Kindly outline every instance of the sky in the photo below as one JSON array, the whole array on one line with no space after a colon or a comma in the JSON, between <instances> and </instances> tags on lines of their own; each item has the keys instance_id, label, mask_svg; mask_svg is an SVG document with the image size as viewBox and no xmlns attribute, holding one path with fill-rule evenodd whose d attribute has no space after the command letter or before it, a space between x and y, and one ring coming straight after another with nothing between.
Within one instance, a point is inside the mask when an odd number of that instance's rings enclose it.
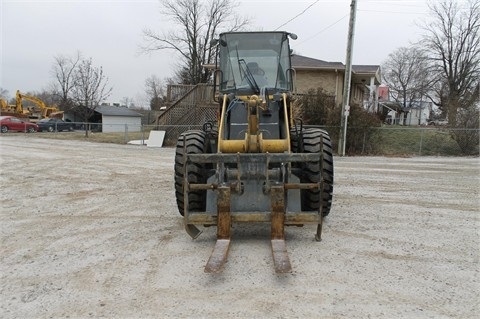
<instances>
[{"instance_id":1,"label":"sky","mask_svg":"<svg viewBox=\"0 0 480 319\"><path fill-rule=\"evenodd\" d=\"M10 98L14 96L17 89L23 92L40 92L49 88L54 80L52 72L55 56L73 56L79 51L85 59L91 57L95 66L102 67L113 92L106 102L115 103L123 101L125 97L133 101L135 105L147 107L148 103L145 92L145 80L153 74L162 80L172 76L179 56L173 51L158 51L148 54L142 53L140 47L144 42L141 31L147 28L160 32L171 30L173 24L160 14L161 7L158 0L7 0L0 0L0 88L7 90ZM267 31L277 29L295 33L299 38L291 43L291 48L298 54L325 61L345 63L349 17L351 0L236 0L239 5L236 10L239 15L250 18L249 30L260 30ZM419 26L428 16L427 0L357 0L356 21L352 59L354 64L381 65L394 50L419 40L421 31Z\"/></svg>"}]
</instances>

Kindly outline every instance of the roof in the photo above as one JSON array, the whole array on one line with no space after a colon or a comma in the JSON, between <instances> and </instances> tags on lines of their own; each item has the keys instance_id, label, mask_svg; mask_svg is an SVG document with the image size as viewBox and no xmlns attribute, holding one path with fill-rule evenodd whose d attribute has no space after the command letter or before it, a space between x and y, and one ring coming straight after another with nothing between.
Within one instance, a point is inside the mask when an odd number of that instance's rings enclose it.
<instances>
[{"instance_id":1,"label":"roof","mask_svg":"<svg viewBox=\"0 0 480 319\"><path fill-rule=\"evenodd\" d=\"M352 65L352 69L354 73L359 74L367 73L368 74L375 73L379 70L380 66L378 65Z\"/></svg>"},{"instance_id":2,"label":"roof","mask_svg":"<svg viewBox=\"0 0 480 319\"><path fill-rule=\"evenodd\" d=\"M345 65L340 62L329 62L294 54L291 57L292 67L298 70L332 70L336 71L340 70L345 73ZM375 81L379 83L381 82L380 69L380 65L352 65L352 75L358 79L356 80L364 82L366 80L362 77L375 77Z\"/></svg>"},{"instance_id":3,"label":"roof","mask_svg":"<svg viewBox=\"0 0 480 319\"><path fill-rule=\"evenodd\" d=\"M100 105L95 108L95 111L103 115L110 116L120 116L135 117L139 117L143 116L141 114L134 111L125 107L112 106L106 105Z\"/></svg>"},{"instance_id":4,"label":"roof","mask_svg":"<svg viewBox=\"0 0 480 319\"><path fill-rule=\"evenodd\" d=\"M293 68L300 69L339 69L344 70L345 68L344 64L340 62L329 62L308 57L295 54L291 55L291 63Z\"/></svg>"},{"instance_id":5,"label":"roof","mask_svg":"<svg viewBox=\"0 0 480 319\"><path fill-rule=\"evenodd\" d=\"M295 54L294 53L291 57L292 68L301 69L332 69L345 70L345 65L341 62L329 62ZM380 66L378 65L352 65L352 72L355 74L374 74L379 71Z\"/></svg>"}]
</instances>

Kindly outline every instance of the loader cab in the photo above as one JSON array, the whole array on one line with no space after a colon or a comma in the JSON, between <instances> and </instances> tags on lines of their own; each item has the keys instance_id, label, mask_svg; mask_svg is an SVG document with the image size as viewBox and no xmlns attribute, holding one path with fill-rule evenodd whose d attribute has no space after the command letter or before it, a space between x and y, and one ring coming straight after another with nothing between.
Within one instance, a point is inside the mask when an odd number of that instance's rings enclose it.
<instances>
[{"instance_id":1,"label":"loader cab","mask_svg":"<svg viewBox=\"0 0 480 319\"><path fill-rule=\"evenodd\" d=\"M288 38L296 39L296 35L285 32L233 32L229 33L222 33L218 41L219 65L219 91L224 94L233 93L240 95L260 94L265 89L269 92L285 92L292 91L292 72L290 58L290 50Z\"/></svg>"}]
</instances>

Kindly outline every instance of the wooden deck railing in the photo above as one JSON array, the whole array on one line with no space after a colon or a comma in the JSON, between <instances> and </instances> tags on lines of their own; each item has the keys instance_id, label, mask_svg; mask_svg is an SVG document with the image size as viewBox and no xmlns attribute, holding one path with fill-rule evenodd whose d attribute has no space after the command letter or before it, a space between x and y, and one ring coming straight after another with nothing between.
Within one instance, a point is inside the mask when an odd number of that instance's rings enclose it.
<instances>
[{"instance_id":1,"label":"wooden deck railing","mask_svg":"<svg viewBox=\"0 0 480 319\"><path fill-rule=\"evenodd\" d=\"M156 125L201 125L207 121L216 119L216 112L218 108L218 104L213 100L213 86L205 84L198 84L196 85L169 85L167 92L167 109L157 118Z\"/></svg>"}]
</instances>

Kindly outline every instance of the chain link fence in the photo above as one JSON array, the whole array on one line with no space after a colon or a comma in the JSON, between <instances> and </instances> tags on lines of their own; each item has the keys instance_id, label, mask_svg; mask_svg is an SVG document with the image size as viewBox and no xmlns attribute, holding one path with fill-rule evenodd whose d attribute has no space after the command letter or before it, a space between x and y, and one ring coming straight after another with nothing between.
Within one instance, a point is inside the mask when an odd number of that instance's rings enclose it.
<instances>
[{"instance_id":1,"label":"chain link fence","mask_svg":"<svg viewBox=\"0 0 480 319\"><path fill-rule=\"evenodd\" d=\"M414 127L385 126L381 127L360 128L349 127L347 133L346 155L353 155L415 156L462 156L479 155L480 129L465 129L442 127ZM148 139L151 130L160 130L165 132L164 146L169 147L175 146L178 136L188 130L202 130L203 125L144 125L132 127L126 124L110 124L104 128L98 123L73 123L75 129L71 131L54 130L53 132L23 133L33 136L63 139L87 139L91 141L125 144L132 140L140 140L144 145ZM334 153L337 153L340 127L321 127L330 134ZM87 136L85 130L89 131Z\"/></svg>"},{"instance_id":2,"label":"chain link fence","mask_svg":"<svg viewBox=\"0 0 480 319\"><path fill-rule=\"evenodd\" d=\"M399 156L407 155L428 156L454 156L475 155L479 155L479 145L480 129L459 129L443 128L421 127L416 128L402 127L358 128L353 127L348 129L347 136L347 155L376 155ZM183 132L190 129L197 129L201 130L203 126L161 126L157 129L166 131L165 145L174 146L179 135ZM330 134L334 151L335 153L338 148L338 138L341 127L321 127Z\"/></svg>"},{"instance_id":3,"label":"chain link fence","mask_svg":"<svg viewBox=\"0 0 480 319\"><path fill-rule=\"evenodd\" d=\"M441 127L415 127L393 126L385 126L381 127L349 127L347 132L346 155L372 155L395 156L466 156L479 154L479 145L480 129L464 129ZM331 136L334 153L338 150L340 127L323 127Z\"/></svg>"},{"instance_id":4,"label":"chain link fence","mask_svg":"<svg viewBox=\"0 0 480 319\"><path fill-rule=\"evenodd\" d=\"M355 147L350 146L349 153L353 154L378 155L395 155L399 156L404 155L433 156L454 156L479 155L479 135L480 130L476 129L427 128L423 127L418 128L398 127L383 127L381 128L374 128L361 132L355 140L357 144ZM347 132L347 142L352 139Z\"/></svg>"}]
</instances>

